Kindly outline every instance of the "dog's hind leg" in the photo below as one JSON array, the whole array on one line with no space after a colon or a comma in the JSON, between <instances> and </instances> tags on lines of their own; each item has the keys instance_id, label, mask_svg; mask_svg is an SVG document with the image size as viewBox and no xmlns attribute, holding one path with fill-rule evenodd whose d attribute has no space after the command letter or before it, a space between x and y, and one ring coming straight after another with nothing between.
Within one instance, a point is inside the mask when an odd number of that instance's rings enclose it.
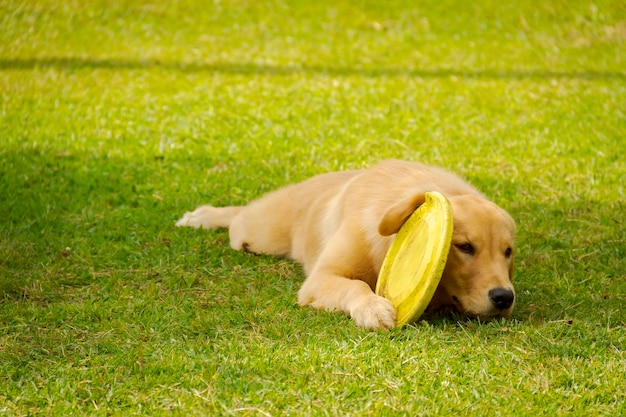
<instances>
[{"instance_id":1,"label":"dog's hind leg","mask_svg":"<svg viewBox=\"0 0 626 417\"><path fill-rule=\"evenodd\" d=\"M282 216L272 197L258 200L246 206L214 207L210 205L202 206L193 211L185 213L182 218L176 222L176 226L184 226L208 229L229 228L230 245L233 249L251 252L283 256L288 256L291 249L290 226L282 221L286 216Z\"/></svg>"},{"instance_id":2,"label":"dog's hind leg","mask_svg":"<svg viewBox=\"0 0 626 417\"><path fill-rule=\"evenodd\" d=\"M183 217L176 222L176 226L183 226L208 229L229 228L234 218L240 213L244 206L214 207L210 205L199 206L196 210L184 214Z\"/></svg>"},{"instance_id":3,"label":"dog's hind leg","mask_svg":"<svg viewBox=\"0 0 626 417\"><path fill-rule=\"evenodd\" d=\"M251 203L240 210L231 220L229 226L230 246L234 249L260 254L266 254L282 256L290 256L292 240L291 235L291 223L289 219L293 213L289 204L290 198L280 198L281 194L273 193Z\"/></svg>"}]
</instances>

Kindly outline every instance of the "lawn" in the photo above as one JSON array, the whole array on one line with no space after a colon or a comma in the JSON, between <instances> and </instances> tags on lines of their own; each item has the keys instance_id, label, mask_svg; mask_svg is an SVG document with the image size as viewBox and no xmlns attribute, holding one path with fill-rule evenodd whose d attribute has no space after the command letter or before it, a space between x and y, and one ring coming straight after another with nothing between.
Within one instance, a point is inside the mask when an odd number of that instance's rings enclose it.
<instances>
[{"instance_id":1,"label":"lawn","mask_svg":"<svg viewBox=\"0 0 626 417\"><path fill-rule=\"evenodd\" d=\"M626 5L623 1L445 0L404 1L186 0L167 2L131 0L10 1L0 2L0 415L212 415L449 416L626 415L626 195ZM303 278L301 268L286 260L231 251L227 233L175 228L175 219L201 203L242 204L275 188L326 171L366 167L388 157L438 164L461 174L514 216L518 226L516 273L517 306L512 319L484 323L459 317L438 317L384 333L358 329L347 317L297 306L296 292Z\"/></svg>"}]
</instances>

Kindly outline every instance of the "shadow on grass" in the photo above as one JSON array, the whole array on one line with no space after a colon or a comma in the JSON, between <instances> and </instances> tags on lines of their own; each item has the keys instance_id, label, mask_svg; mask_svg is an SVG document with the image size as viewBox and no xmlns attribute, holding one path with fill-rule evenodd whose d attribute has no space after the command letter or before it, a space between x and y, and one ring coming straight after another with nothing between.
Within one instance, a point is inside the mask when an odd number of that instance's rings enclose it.
<instances>
[{"instance_id":1,"label":"shadow on grass","mask_svg":"<svg viewBox=\"0 0 626 417\"><path fill-rule=\"evenodd\" d=\"M173 228L174 219L182 212L176 205L193 205L198 198L183 190L168 202L155 199L155 190L166 189L172 174L166 166L181 162L173 158L157 158L138 161L90 155L60 156L44 152L28 152L0 153L0 202L0 239L0 301L18 300L37 291L31 287L34 280L44 281L51 294L67 286L100 285L92 279L93 271L130 270L150 270L158 268L162 258L171 260L164 273L175 271L182 259L190 272L217 265L225 271L236 270L243 261L242 280L256 279L253 272L262 264L270 272L273 258L240 254L230 250L222 234L198 233ZM516 287L519 297L514 319L544 321L576 319L598 321L605 315L612 316L614 321L623 323L626 319L622 305L626 296L626 229L620 226L624 203L602 204L582 199L553 204L544 204L525 200L515 201L511 211L518 222L520 254L517 259ZM302 276L291 276L293 269L289 269L289 277L283 288L295 303L295 288L303 280ZM514 195L519 185L501 184L506 195ZM151 277L139 274L135 279L143 282ZM177 203L171 200L181 196L190 200ZM228 279L214 285L230 285ZM219 291L228 292L227 286Z\"/></svg>"},{"instance_id":2,"label":"shadow on grass","mask_svg":"<svg viewBox=\"0 0 626 417\"><path fill-rule=\"evenodd\" d=\"M316 65L277 65L246 63L236 63L220 62L216 63L163 61L157 60L133 60L106 58L47 57L28 59L0 59L0 70L25 70L54 68L71 70L76 69L103 69L126 70L161 69L191 73L200 72L246 75L257 74L271 76L281 76L297 74L313 74L337 76L391 77L398 76L425 78L446 78L453 77L475 79L566 79L596 80L626 80L626 72L608 72L588 70L574 71L555 71L539 69L515 70L503 70L485 69L481 70L431 69L417 69L390 67L362 68L354 67L332 67Z\"/></svg>"},{"instance_id":3,"label":"shadow on grass","mask_svg":"<svg viewBox=\"0 0 626 417\"><path fill-rule=\"evenodd\" d=\"M44 302L57 300L64 287L91 285L102 270L115 271L151 268L140 259L158 245L163 256L171 244L159 235L158 225L164 223L157 208L162 202L156 198L154 185L150 179L162 161L157 159L132 161L105 156L61 153L50 149L0 152L0 217L0 301L10 299L17 300L39 298Z\"/></svg>"}]
</instances>

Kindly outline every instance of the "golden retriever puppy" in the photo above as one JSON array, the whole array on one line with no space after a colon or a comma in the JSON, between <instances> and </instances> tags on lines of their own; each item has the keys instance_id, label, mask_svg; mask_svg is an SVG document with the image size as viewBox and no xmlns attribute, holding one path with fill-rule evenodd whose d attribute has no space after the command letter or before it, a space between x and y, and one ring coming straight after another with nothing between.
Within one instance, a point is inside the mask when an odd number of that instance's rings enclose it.
<instances>
[{"instance_id":1,"label":"golden retriever puppy","mask_svg":"<svg viewBox=\"0 0 626 417\"><path fill-rule=\"evenodd\" d=\"M485 319L498 316L509 317L513 308L515 296L512 281L515 246L515 222L505 211L489 201L472 186L455 175L442 169L406 161L388 160L368 169L322 174L300 183L274 191L247 205L216 208L208 205L187 213L177 222L177 226L229 229L230 244L233 249L288 257L304 265L306 278L298 293L299 304L332 311L338 310L350 315L358 326L374 329L388 329L396 325L396 313L391 303L373 291L385 255L396 233L414 210L424 202L424 192L437 191L449 198L453 212L454 224L451 248L442 278L428 309L432 311L450 310Z\"/></svg>"}]
</instances>

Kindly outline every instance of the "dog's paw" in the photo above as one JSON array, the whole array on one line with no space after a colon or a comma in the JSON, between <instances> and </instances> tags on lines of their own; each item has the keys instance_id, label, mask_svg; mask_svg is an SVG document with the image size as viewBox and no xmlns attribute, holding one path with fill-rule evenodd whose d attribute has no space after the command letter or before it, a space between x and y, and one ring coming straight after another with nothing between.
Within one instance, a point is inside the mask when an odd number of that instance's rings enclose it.
<instances>
[{"instance_id":1,"label":"dog's paw","mask_svg":"<svg viewBox=\"0 0 626 417\"><path fill-rule=\"evenodd\" d=\"M186 227L201 228L212 229L216 227L211 223L212 214L214 214L215 208L210 206L203 206L191 212L187 212L174 224L178 227Z\"/></svg>"},{"instance_id":2,"label":"dog's paw","mask_svg":"<svg viewBox=\"0 0 626 417\"><path fill-rule=\"evenodd\" d=\"M358 326L376 330L376 329L388 330L396 325L396 312L390 301L382 297L375 295L371 295L356 303L350 310L350 315Z\"/></svg>"},{"instance_id":3,"label":"dog's paw","mask_svg":"<svg viewBox=\"0 0 626 417\"><path fill-rule=\"evenodd\" d=\"M194 212L187 212L174 224L178 227L194 227L196 228L201 227L201 223L198 223L197 219L194 218L193 213Z\"/></svg>"}]
</instances>

